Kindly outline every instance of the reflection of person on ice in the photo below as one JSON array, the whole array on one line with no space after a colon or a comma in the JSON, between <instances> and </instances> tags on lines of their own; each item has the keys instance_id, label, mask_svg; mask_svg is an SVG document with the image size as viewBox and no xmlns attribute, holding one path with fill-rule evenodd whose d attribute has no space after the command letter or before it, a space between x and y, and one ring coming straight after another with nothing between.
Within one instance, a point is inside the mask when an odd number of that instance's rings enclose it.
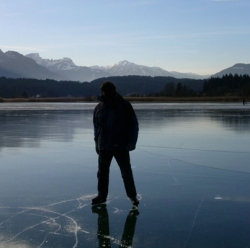
<instances>
[{"instance_id":1,"label":"reflection of person on ice","mask_svg":"<svg viewBox=\"0 0 250 248\"><path fill-rule=\"evenodd\" d=\"M99 247L112 247L110 241L111 241L109 223L109 217L108 212L106 208L106 204L102 204L104 205L94 206L92 208L92 212L98 214L98 232L97 232L99 243ZM138 209L134 209L129 212L129 213L126 219L125 226L124 224L124 229L121 241L120 242L120 246L118 247L132 247L136 224L139 213Z\"/></svg>"},{"instance_id":2,"label":"reflection of person on ice","mask_svg":"<svg viewBox=\"0 0 250 248\"><path fill-rule=\"evenodd\" d=\"M99 103L95 108L93 117L94 131L94 138L96 145L96 151L99 155L98 162L98 171L97 175L98 179L98 195L92 199L92 204L97 204L105 202L108 194L110 165L113 157L115 158L119 166L127 195L134 205L138 206L139 202L136 196L137 196L133 175L130 162L130 157L129 152L135 149L138 136L138 121L132 106L129 102L125 100L116 92L116 88L114 84L110 82L105 82L101 87L102 95L98 97Z\"/></svg>"}]
</instances>

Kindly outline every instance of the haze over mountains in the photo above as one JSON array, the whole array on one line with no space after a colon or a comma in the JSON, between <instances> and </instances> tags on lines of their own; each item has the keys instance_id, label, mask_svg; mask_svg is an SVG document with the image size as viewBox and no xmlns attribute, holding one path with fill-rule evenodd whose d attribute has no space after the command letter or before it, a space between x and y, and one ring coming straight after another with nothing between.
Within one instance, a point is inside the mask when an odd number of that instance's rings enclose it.
<instances>
[{"instance_id":1,"label":"haze over mountains","mask_svg":"<svg viewBox=\"0 0 250 248\"><path fill-rule=\"evenodd\" d=\"M68 78L69 79L75 81L92 81L98 78L104 77L117 76L137 75L142 76L168 76L178 78L191 78L196 79L205 78L208 76L202 76L190 73L169 72L158 67L151 67L139 65L130 62L125 60L110 66L99 66L97 65L89 67L79 66L75 65L73 61L69 58L65 58L57 60L44 59L40 57L38 53L33 53L25 56L34 59L38 64L43 66L64 78L64 80Z\"/></svg>"},{"instance_id":2,"label":"haze over mountains","mask_svg":"<svg viewBox=\"0 0 250 248\"><path fill-rule=\"evenodd\" d=\"M203 76L191 73L170 72L158 67L151 67L135 64L125 60L110 66L99 66L97 65L89 67L85 66L78 66L69 58L65 58L56 60L50 59L44 59L40 57L38 53L32 53L25 56L17 52L13 51L3 52L0 49L0 77L2 76L10 78L26 78L47 79L76 81L83 82L90 82L96 79L105 77L116 76L125 76L129 75L146 76L156 77L157 76L181 78L202 79L211 77L209 75ZM220 77L226 74L237 74L241 75L246 74L250 74L250 64L237 64L233 66L215 74L212 76Z\"/></svg>"}]
</instances>

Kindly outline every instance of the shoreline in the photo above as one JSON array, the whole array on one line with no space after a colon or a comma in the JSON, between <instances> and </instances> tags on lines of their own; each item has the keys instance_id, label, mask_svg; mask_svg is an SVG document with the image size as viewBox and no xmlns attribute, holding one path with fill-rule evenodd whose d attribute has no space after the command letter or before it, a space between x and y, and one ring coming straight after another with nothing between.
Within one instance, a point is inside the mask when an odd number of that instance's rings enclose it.
<instances>
[{"instance_id":1,"label":"shoreline","mask_svg":"<svg viewBox=\"0 0 250 248\"><path fill-rule=\"evenodd\" d=\"M189 102L242 102L242 97L234 96L209 97L201 96L203 97L125 97L123 98L131 102L160 102L165 103L170 102L168 103ZM97 101L96 97L57 97L53 98L0 98L0 103L23 102L28 102L32 103L37 102L63 102L67 103L67 102L71 103L76 102L84 102L88 103L93 102L97 102ZM248 98L246 98L246 102L250 102Z\"/></svg>"}]
</instances>

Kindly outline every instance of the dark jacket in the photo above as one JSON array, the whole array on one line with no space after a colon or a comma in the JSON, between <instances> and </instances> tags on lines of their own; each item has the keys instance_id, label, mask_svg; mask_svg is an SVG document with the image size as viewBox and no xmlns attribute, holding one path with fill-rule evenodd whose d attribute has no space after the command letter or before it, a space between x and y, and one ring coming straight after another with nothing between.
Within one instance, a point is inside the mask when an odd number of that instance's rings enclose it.
<instances>
[{"instance_id":1,"label":"dark jacket","mask_svg":"<svg viewBox=\"0 0 250 248\"><path fill-rule=\"evenodd\" d=\"M122 98L117 92L111 103L106 100L103 96L99 96L98 99L100 102L95 108L93 117L94 131L94 139L96 143L97 150L105 150L109 151L114 150L127 150L128 144L136 145L139 130L137 117L131 104L127 101Z\"/></svg>"}]
</instances>

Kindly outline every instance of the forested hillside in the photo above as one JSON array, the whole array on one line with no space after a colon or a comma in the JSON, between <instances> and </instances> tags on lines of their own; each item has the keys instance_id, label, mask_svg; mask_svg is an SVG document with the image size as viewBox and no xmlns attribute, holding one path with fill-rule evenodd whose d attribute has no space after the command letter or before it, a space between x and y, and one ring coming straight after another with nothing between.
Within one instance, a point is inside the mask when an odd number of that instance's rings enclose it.
<instances>
[{"instance_id":1,"label":"forested hillside","mask_svg":"<svg viewBox=\"0 0 250 248\"><path fill-rule=\"evenodd\" d=\"M34 79L17 79L1 77L0 80L0 97L5 98L32 97L85 97L96 96L100 94L100 86L105 81L111 81L115 84L119 93L124 96L128 95L133 96L158 96L175 97L206 96L223 96L227 95L240 96L250 96L250 79L249 75L234 75L230 74L224 76L221 78L212 78L205 80L183 79L178 79L171 77L132 76L110 77L97 79L89 83L87 82L82 83L71 81L42 80Z\"/></svg>"},{"instance_id":2,"label":"forested hillside","mask_svg":"<svg viewBox=\"0 0 250 248\"><path fill-rule=\"evenodd\" d=\"M82 83L78 82L68 81L43 80L31 79L13 79L4 77L0 78L0 97L6 98L21 97L19 96L34 97L38 96L43 97L68 97L66 96L79 97L94 96L100 94L100 87L103 82L108 80L115 83L118 92L122 95L154 95L163 90L166 84L171 83L176 84L180 82L193 90L198 92L202 90L203 84L203 80L179 79L168 77L160 77L138 76L124 76L120 77L111 77L98 79L89 83L87 82Z\"/></svg>"},{"instance_id":3,"label":"forested hillside","mask_svg":"<svg viewBox=\"0 0 250 248\"><path fill-rule=\"evenodd\" d=\"M221 78L212 78L204 82L203 93L209 96L218 96L231 95L246 96L250 96L250 76L248 75L242 75L234 74L236 75L228 74L230 75L225 75Z\"/></svg>"}]
</instances>

